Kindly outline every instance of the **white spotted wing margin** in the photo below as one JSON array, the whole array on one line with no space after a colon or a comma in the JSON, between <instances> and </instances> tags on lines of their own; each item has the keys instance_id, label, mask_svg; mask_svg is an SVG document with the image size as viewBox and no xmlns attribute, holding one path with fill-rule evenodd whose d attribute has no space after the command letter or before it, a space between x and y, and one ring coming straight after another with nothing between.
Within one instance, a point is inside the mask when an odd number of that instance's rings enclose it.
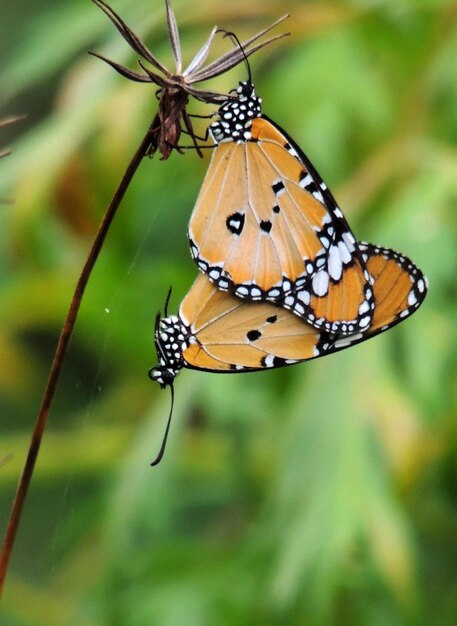
<instances>
[{"instance_id":1,"label":"white spotted wing margin","mask_svg":"<svg viewBox=\"0 0 457 626\"><path fill-rule=\"evenodd\" d=\"M342 350L374 337L392 328L413 314L422 305L428 290L428 281L420 269L406 256L389 248L378 246L364 242L359 242L358 246L370 273L373 277L373 285L375 308L371 326L366 332L349 335L322 333L316 349L316 356L321 356Z\"/></svg>"},{"instance_id":2,"label":"white spotted wing margin","mask_svg":"<svg viewBox=\"0 0 457 626\"><path fill-rule=\"evenodd\" d=\"M179 315L162 319L156 333L161 343L160 368L156 368L155 380L164 373L176 375L181 367L219 373L242 373L282 367L327 355L364 341L396 325L416 311L426 296L427 282L421 271L406 257L389 249L362 243L359 248L374 279L373 289L376 305L372 324L367 331L351 335L333 334L318 330L284 309L273 304L243 301L226 292L217 289L205 275L199 275L180 306Z\"/></svg>"}]
</instances>

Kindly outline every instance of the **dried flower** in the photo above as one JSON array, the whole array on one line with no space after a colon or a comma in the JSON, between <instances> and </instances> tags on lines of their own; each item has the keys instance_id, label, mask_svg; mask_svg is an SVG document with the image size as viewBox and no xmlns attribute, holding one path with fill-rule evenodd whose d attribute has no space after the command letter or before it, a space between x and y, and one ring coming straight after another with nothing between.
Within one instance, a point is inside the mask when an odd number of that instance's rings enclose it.
<instances>
[{"instance_id":1,"label":"dried flower","mask_svg":"<svg viewBox=\"0 0 457 626\"><path fill-rule=\"evenodd\" d=\"M243 61L253 53L276 40L289 35L283 33L252 46L251 45L289 16L286 15L244 42L205 66L204 65L216 34L221 31L216 27L213 28L207 40L197 53L186 69L182 71L181 48L177 24L169 0L165 0L169 38L176 66L175 72L169 71L153 54L142 41L110 7L102 0L92 0L107 15L130 46L143 59L138 61L143 72L134 71L115 62L98 53L90 52L107 63L123 76L134 81L144 83L153 83L159 87L159 101L158 110L151 128L151 142L146 154L151 155L158 151L166 160L174 149L181 151L177 145L182 131L182 122L191 137L197 151L201 156L186 108L190 95L206 103L218 103L230 97L226 94L197 88L195 84L225 73Z\"/></svg>"}]
</instances>

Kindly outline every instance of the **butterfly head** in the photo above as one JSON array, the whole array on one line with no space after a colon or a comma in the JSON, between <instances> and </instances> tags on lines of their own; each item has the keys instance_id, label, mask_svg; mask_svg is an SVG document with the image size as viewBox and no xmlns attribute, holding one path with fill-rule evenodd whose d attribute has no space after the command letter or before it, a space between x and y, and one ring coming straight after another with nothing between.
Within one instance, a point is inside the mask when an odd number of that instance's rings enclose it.
<instances>
[{"instance_id":1,"label":"butterfly head","mask_svg":"<svg viewBox=\"0 0 457 626\"><path fill-rule=\"evenodd\" d=\"M178 371L172 368L168 368L164 366L158 366L149 370L149 375L150 379L160 384L160 387L163 389L167 387L172 385L176 376Z\"/></svg>"},{"instance_id":2,"label":"butterfly head","mask_svg":"<svg viewBox=\"0 0 457 626\"><path fill-rule=\"evenodd\" d=\"M247 141L251 139L251 134L250 130L253 119L261 116L261 98L257 96L254 85L249 81L244 81L239 83L236 93L236 97L227 99L221 106L218 111L219 120L210 125L209 131L216 144L229 141Z\"/></svg>"},{"instance_id":3,"label":"butterfly head","mask_svg":"<svg viewBox=\"0 0 457 626\"><path fill-rule=\"evenodd\" d=\"M161 388L172 385L175 378L184 364L183 351L188 346L189 330L177 316L170 316L161 319L159 313L156 318L155 336L154 336L159 365L149 370L149 377L156 382L160 384Z\"/></svg>"}]
</instances>

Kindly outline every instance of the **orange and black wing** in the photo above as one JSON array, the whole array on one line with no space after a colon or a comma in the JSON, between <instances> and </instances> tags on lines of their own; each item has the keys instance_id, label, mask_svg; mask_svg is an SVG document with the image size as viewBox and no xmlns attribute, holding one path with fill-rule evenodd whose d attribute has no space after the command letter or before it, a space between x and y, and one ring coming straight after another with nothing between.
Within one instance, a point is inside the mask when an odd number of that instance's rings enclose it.
<instances>
[{"instance_id":1,"label":"orange and black wing","mask_svg":"<svg viewBox=\"0 0 457 626\"><path fill-rule=\"evenodd\" d=\"M416 265L407 257L389 248L385 248L368 243L360 242L358 246L363 256L370 274L373 278L373 287L375 306L372 322L368 330L362 333L358 333L348 336L321 333L319 343L316 347L319 356L344 349L373 337L391 328L405 319L417 310L425 298L428 287L427 279Z\"/></svg>"},{"instance_id":2,"label":"orange and black wing","mask_svg":"<svg viewBox=\"0 0 457 626\"><path fill-rule=\"evenodd\" d=\"M220 120L210 126L210 131L217 144L201 191L189 225L189 238L192 255L199 267L219 289L232 291L240 298L253 301L268 301L287 308L317 328L333 332L352 333L370 326L373 312L373 299L369 276L352 232L328 189L300 148L275 124L266 117L248 117L247 111L257 115L260 109L249 105L258 100L252 86L242 83L243 87L253 89L247 96L242 89L239 98L224 104L219 111ZM246 125L243 133L238 129L240 116Z\"/></svg>"},{"instance_id":3,"label":"orange and black wing","mask_svg":"<svg viewBox=\"0 0 457 626\"><path fill-rule=\"evenodd\" d=\"M180 317L184 324L191 328L191 339L182 354L187 367L222 372L232 372L254 370L290 364L302 360L312 358L320 334L315 328L283 309L269 303L253 303L240 300L229 293L218 290L205 275L199 275L180 307Z\"/></svg>"},{"instance_id":4,"label":"orange and black wing","mask_svg":"<svg viewBox=\"0 0 457 626\"><path fill-rule=\"evenodd\" d=\"M319 357L348 347L370 338L390 328L410 315L419 307L426 295L427 283L421 271L406 257L389 249L366 244L358 244L374 281L373 285L375 308L372 324L367 331L351 335L333 334L318 330L283 308L267 303L247 302L219 290L203 275L199 275L180 306L179 321L189 332L182 350L183 366L192 368L220 372L237 372L258 370L283 366Z\"/></svg>"}]
</instances>

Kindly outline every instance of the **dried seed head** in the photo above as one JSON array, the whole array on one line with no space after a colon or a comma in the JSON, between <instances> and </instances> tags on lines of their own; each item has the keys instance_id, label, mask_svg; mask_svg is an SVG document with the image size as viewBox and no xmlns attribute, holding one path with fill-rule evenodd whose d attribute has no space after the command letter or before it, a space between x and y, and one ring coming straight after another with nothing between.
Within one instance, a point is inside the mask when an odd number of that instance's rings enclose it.
<instances>
[{"instance_id":1,"label":"dried seed head","mask_svg":"<svg viewBox=\"0 0 457 626\"><path fill-rule=\"evenodd\" d=\"M118 14L102 0L92 0L109 18L133 50L140 56L139 65L142 72L132 70L115 62L98 53L89 53L104 61L127 79L142 83L152 83L158 86L160 95L159 108L151 132L151 144L148 154L152 154L157 150L162 154L162 158L167 158L176 147L181 133L181 125L189 95L206 103L219 103L231 97L227 94L198 88L195 84L223 74L239 64L256 51L289 34L283 33L261 42L257 41L286 19L287 14L240 45L236 45L229 51L208 64L204 65L215 37L220 30L215 26L206 40L186 69L182 72L182 61L181 48L177 23L169 0L165 1L169 41L172 49L176 67L174 72L169 71L154 55L140 38L132 31ZM185 124L196 147L196 139L193 133L190 120L186 115Z\"/></svg>"}]
</instances>

